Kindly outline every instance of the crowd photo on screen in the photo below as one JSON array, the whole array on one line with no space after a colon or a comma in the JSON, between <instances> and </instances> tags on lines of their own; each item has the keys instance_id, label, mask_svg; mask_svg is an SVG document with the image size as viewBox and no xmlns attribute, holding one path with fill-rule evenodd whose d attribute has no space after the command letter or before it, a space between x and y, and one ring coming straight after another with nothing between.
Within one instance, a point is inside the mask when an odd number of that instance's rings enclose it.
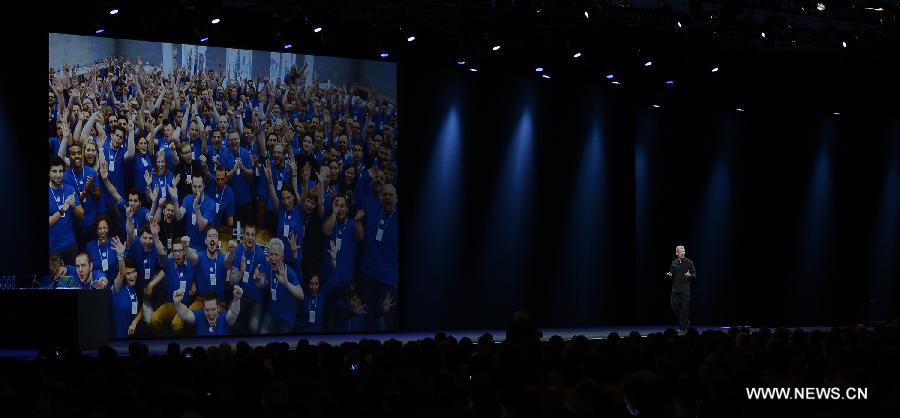
<instances>
[{"instance_id":1,"label":"crowd photo on screen","mask_svg":"<svg viewBox=\"0 0 900 418\"><path fill-rule=\"evenodd\" d=\"M109 294L111 338L129 338L379 331L397 329L398 305L398 145L395 63L188 45L50 34L48 157L49 272L40 286L59 289L85 289Z\"/></svg>"}]
</instances>

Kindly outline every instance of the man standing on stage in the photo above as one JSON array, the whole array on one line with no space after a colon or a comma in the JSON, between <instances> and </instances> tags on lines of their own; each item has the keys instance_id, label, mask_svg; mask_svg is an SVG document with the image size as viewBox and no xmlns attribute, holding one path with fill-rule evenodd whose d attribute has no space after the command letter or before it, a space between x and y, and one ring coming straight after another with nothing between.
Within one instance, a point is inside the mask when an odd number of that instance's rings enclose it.
<instances>
[{"instance_id":1,"label":"man standing on stage","mask_svg":"<svg viewBox=\"0 0 900 418\"><path fill-rule=\"evenodd\" d=\"M671 296L670 300L671 308L678 319L681 331L686 331L689 327L689 314L691 287L692 282L696 277L696 270L693 261L685 257L685 246L678 245L675 250L676 257L671 263L669 272L666 273L666 277L673 279Z\"/></svg>"}]
</instances>

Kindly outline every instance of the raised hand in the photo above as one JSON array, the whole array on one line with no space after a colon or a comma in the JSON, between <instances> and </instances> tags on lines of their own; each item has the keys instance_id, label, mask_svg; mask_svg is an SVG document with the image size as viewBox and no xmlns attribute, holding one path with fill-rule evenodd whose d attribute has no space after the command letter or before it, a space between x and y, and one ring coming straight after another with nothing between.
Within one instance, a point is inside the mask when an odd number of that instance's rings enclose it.
<instances>
[{"instance_id":1,"label":"raised hand","mask_svg":"<svg viewBox=\"0 0 900 418\"><path fill-rule=\"evenodd\" d=\"M106 181L108 178L108 168L107 163L105 160L101 159L100 164L100 169L98 170L101 180Z\"/></svg>"},{"instance_id":2,"label":"raised hand","mask_svg":"<svg viewBox=\"0 0 900 418\"><path fill-rule=\"evenodd\" d=\"M358 210L355 215L354 217L354 221L359 222L364 218L365 214L364 210Z\"/></svg>"},{"instance_id":3,"label":"raised hand","mask_svg":"<svg viewBox=\"0 0 900 418\"><path fill-rule=\"evenodd\" d=\"M291 232L289 236L289 241L290 247L292 252L296 252L298 249L296 233L292 232Z\"/></svg>"},{"instance_id":4,"label":"raised hand","mask_svg":"<svg viewBox=\"0 0 900 418\"><path fill-rule=\"evenodd\" d=\"M381 309L385 312L389 312L392 307L396 305L396 304L393 300L392 294L389 291L385 296L382 302Z\"/></svg>"},{"instance_id":5,"label":"raised hand","mask_svg":"<svg viewBox=\"0 0 900 418\"><path fill-rule=\"evenodd\" d=\"M152 234L157 238L160 231L160 228L158 220L156 218L152 218L150 222L150 229Z\"/></svg>"},{"instance_id":6,"label":"raised hand","mask_svg":"<svg viewBox=\"0 0 900 418\"><path fill-rule=\"evenodd\" d=\"M154 185L148 193L148 195L151 200L151 202L156 202L159 195L159 187ZM149 182L146 184L150 184Z\"/></svg>"},{"instance_id":7,"label":"raised hand","mask_svg":"<svg viewBox=\"0 0 900 418\"><path fill-rule=\"evenodd\" d=\"M173 304L177 304L182 302L184 297L184 291L180 289L176 289L173 293Z\"/></svg>"},{"instance_id":8,"label":"raised hand","mask_svg":"<svg viewBox=\"0 0 900 418\"><path fill-rule=\"evenodd\" d=\"M243 291L241 287L235 284L233 292L234 298L236 300L242 299Z\"/></svg>"},{"instance_id":9,"label":"raised hand","mask_svg":"<svg viewBox=\"0 0 900 418\"><path fill-rule=\"evenodd\" d=\"M127 205L126 208L126 219L130 218L133 216L134 212L130 205Z\"/></svg>"},{"instance_id":10,"label":"raised hand","mask_svg":"<svg viewBox=\"0 0 900 418\"><path fill-rule=\"evenodd\" d=\"M258 263L255 269L254 268L253 276L252 276L255 281L259 281L262 277L262 273L261 275L260 270L261 265L259 264Z\"/></svg>"},{"instance_id":11,"label":"raised hand","mask_svg":"<svg viewBox=\"0 0 900 418\"><path fill-rule=\"evenodd\" d=\"M180 173L173 177L173 186L177 188L177 187L180 183L181 179Z\"/></svg>"},{"instance_id":12,"label":"raised hand","mask_svg":"<svg viewBox=\"0 0 900 418\"><path fill-rule=\"evenodd\" d=\"M333 267L337 266L336 265L336 259L338 251L336 247L336 244L334 240L330 240L330 247L329 254L331 255L331 259Z\"/></svg>"},{"instance_id":13,"label":"raised hand","mask_svg":"<svg viewBox=\"0 0 900 418\"><path fill-rule=\"evenodd\" d=\"M126 251L126 247L124 243L116 236L112 238L111 242L114 250L117 254L120 257L124 257Z\"/></svg>"}]
</instances>

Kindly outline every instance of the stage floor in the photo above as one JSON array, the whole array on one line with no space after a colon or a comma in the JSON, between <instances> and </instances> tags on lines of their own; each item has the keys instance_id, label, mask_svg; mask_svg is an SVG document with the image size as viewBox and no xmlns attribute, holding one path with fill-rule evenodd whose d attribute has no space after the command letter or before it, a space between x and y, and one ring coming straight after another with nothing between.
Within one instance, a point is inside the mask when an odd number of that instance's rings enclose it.
<instances>
[{"instance_id":1,"label":"stage floor","mask_svg":"<svg viewBox=\"0 0 900 418\"><path fill-rule=\"evenodd\" d=\"M240 341L245 341L252 346L263 346L272 342L286 342L293 348L300 339L307 339L312 346L321 342L334 345L366 339L373 339L383 341L394 339L404 342L419 340L435 336L435 332L443 332L458 339L468 337L474 341L486 333L490 333L496 342L502 342L505 338L505 329L484 329L478 330L438 331L355 334L313 334L245 337L222 337L166 339L120 340L109 341L109 345L121 356L127 356L129 343L140 342L147 345L151 355L165 354L169 343L178 342L182 348L199 346L206 347L227 343L233 346ZM556 334L566 340L582 334L589 339L604 339L614 332L624 337L634 330L643 336L664 331L673 325L645 325L643 326L610 326L583 328L565 328L541 329L545 341ZM37 357L37 348L33 349L0 349L0 357L31 358ZM707 330L729 330L731 326L696 326L698 333ZM829 331L832 326L799 327L808 331L818 330ZM85 355L95 356L97 351L85 351ZM759 328L750 328L753 333Z\"/></svg>"}]
</instances>

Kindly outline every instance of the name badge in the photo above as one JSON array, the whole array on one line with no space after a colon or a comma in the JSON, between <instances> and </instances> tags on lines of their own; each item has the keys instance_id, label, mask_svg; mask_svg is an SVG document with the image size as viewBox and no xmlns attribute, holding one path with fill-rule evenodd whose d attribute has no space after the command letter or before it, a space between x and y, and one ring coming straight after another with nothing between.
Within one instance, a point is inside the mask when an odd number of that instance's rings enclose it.
<instances>
[{"instance_id":1,"label":"name badge","mask_svg":"<svg viewBox=\"0 0 900 418\"><path fill-rule=\"evenodd\" d=\"M335 242L336 246L336 250L339 251L341 250L341 246L342 240L341 238L336 238Z\"/></svg>"},{"instance_id":2,"label":"name badge","mask_svg":"<svg viewBox=\"0 0 900 418\"><path fill-rule=\"evenodd\" d=\"M248 283L249 279L249 275L250 275L249 271L244 270L243 277L242 279L243 283Z\"/></svg>"},{"instance_id":3,"label":"name badge","mask_svg":"<svg viewBox=\"0 0 900 418\"><path fill-rule=\"evenodd\" d=\"M276 301L277 299L277 291L276 289L272 289L271 292L271 299L272 301Z\"/></svg>"},{"instance_id":4,"label":"name badge","mask_svg":"<svg viewBox=\"0 0 900 418\"><path fill-rule=\"evenodd\" d=\"M172 245L172 238L168 238L167 241L167 248L171 249Z\"/></svg>"},{"instance_id":5,"label":"name badge","mask_svg":"<svg viewBox=\"0 0 900 418\"><path fill-rule=\"evenodd\" d=\"M219 213L220 209L220 203L217 202L215 205L215 210L217 214Z\"/></svg>"},{"instance_id":6,"label":"name badge","mask_svg":"<svg viewBox=\"0 0 900 418\"><path fill-rule=\"evenodd\" d=\"M216 286L217 281L216 274L214 273L210 273L209 276L211 286Z\"/></svg>"},{"instance_id":7,"label":"name badge","mask_svg":"<svg viewBox=\"0 0 900 418\"><path fill-rule=\"evenodd\" d=\"M138 304L136 300L133 300L131 301L131 313L132 315L136 315L137 314ZM132 299L135 297L133 296L132 296Z\"/></svg>"},{"instance_id":8,"label":"name badge","mask_svg":"<svg viewBox=\"0 0 900 418\"><path fill-rule=\"evenodd\" d=\"M101 260L102 269L104 272L108 271L108 267L109 267L108 263L108 259L104 258Z\"/></svg>"},{"instance_id":9,"label":"name badge","mask_svg":"<svg viewBox=\"0 0 900 418\"><path fill-rule=\"evenodd\" d=\"M384 230L380 228L377 230L376 237L376 241L381 242L382 240Z\"/></svg>"},{"instance_id":10,"label":"name badge","mask_svg":"<svg viewBox=\"0 0 900 418\"><path fill-rule=\"evenodd\" d=\"M192 177L189 173L186 177L187 182L190 183L192 182Z\"/></svg>"},{"instance_id":11,"label":"name badge","mask_svg":"<svg viewBox=\"0 0 900 418\"><path fill-rule=\"evenodd\" d=\"M141 159L142 161L143 166L146 167L150 164L148 163L147 159L142 157Z\"/></svg>"},{"instance_id":12,"label":"name badge","mask_svg":"<svg viewBox=\"0 0 900 418\"><path fill-rule=\"evenodd\" d=\"M315 314L316 314L315 310L310 310L309 313L309 323L315 323L315 318L316 318Z\"/></svg>"},{"instance_id":13,"label":"name badge","mask_svg":"<svg viewBox=\"0 0 900 418\"><path fill-rule=\"evenodd\" d=\"M166 189L165 184L160 184L161 197L165 198L167 196L166 192Z\"/></svg>"},{"instance_id":14,"label":"name badge","mask_svg":"<svg viewBox=\"0 0 900 418\"><path fill-rule=\"evenodd\" d=\"M279 180L278 179L276 189L280 191L282 188L282 182L283 181Z\"/></svg>"},{"instance_id":15,"label":"name badge","mask_svg":"<svg viewBox=\"0 0 900 418\"><path fill-rule=\"evenodd\" d=\"M289 224L284 224L283 227L283 233L282 235L286 237L289 237L290 228Z\"/></svg>"},{"instance_id":16,"label":"name badge","mask_svg":"<svg viewBox=\"0 0 900 418\"><path fill-rule=\"evenodd\" d=\"M185 280L181 280L179 283L179 289L184 292L185 290L186 292L186 282Z\"/></svg>"},{"instance_id":17,"label":"name badge","mask_svg":"<svg viewBox=\"0 0 900 418\"><path fill-rule=\"evenodd\" d=\"M109 161L109 165L108 168L110 172L114 172L115 170L115 160L113 159Z\"/></svg>"},{"instance_id":18,"label":"name badge","mask_svg":"<svg viewBox=\"0 0 900 418\"><path fill-rule=\"evenodd\" d=\"M192 225L196 225L196 213L192 213L191 219L191 223Z\"/></svg>"},{"instance_id":19,"label":"name badge","mask_svg":"<svg viewBox=\"0 0 900 418\"><path fill-rule=\"evenodd\" d=\"M148 268L145 268L144 271L144 276L145 280L150 280L151 272L152 271Z\"/></svg>"}]
</instances>

